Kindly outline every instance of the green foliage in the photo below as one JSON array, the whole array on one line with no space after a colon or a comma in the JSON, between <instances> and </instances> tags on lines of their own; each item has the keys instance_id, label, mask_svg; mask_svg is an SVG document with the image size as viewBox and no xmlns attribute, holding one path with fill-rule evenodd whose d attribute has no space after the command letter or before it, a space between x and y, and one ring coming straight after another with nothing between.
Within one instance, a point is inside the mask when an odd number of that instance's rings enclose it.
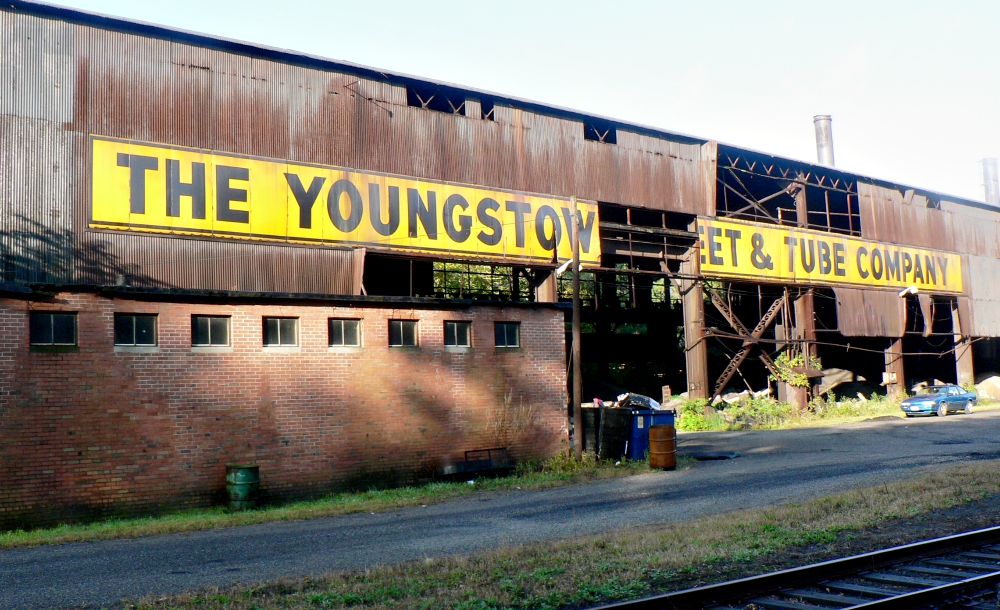
<instances>
[{"instance_id":1,"label":"green foliage","mask_svg":"<svg viewBox=\"0 0 1000 610\"><path fill-rule=\"evenodd\" d=\"M777 370L777 375L770 375L772 380L784 382L796 387L810 387L809 377L804 373L796 372L792 369L804 367L805 361L803 354L799 353L790 357L787 351L782 351L775 360L775 367ZM821 363L820 359L814 357L810 357L810 369L821 370Z\"/></svg>"}]
</instances>

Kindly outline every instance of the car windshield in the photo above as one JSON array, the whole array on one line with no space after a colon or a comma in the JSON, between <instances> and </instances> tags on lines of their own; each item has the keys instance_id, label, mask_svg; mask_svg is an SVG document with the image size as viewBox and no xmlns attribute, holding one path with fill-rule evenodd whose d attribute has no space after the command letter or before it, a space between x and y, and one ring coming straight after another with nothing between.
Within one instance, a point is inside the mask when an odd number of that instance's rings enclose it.
<instances>
[{"instance_id":1,"label":"car windshield","mask_svg":"<svg viewBox=\"0 0 1000 610\"><path fill-rule=\"evenodd\" d=\"M942 394L946 394L946 388L937 386L929 386L921 389L917 391L917 396L922 396Z\"/></svg>"}]
</instances>

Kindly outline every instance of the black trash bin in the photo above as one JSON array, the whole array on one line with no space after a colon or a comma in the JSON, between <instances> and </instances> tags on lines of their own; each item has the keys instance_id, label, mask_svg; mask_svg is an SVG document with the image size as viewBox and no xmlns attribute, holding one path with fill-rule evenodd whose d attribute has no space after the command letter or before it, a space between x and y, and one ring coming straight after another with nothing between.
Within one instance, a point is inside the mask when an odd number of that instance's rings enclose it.
<instances>
[{"instance_id":1,"label":"black trash bin","mask_svg":"<svg viewBox=\"0 0 1000 610\"><path fill-rule=\"evenodd\" d=\"M600 433L598 441L598 457L603 460L619 460L624 457L632 423L632 410L628 408L602 408L600 416Z\"/></svg>"}]
</instances>

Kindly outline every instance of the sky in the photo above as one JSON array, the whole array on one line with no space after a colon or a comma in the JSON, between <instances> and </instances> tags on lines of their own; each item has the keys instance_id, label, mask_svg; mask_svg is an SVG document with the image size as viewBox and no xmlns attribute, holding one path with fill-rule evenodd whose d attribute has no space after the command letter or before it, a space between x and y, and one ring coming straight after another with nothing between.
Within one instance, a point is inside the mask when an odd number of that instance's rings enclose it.
<instances>
[{"instance_id":1,"label":"sky","mask_svg":"<svg viewBox=\"0 0 1000 610\"><path fill-rule=\"evenodd\" d=\"M140 3L134 0L56 0L56 4L331 58L578 110L810 162L816 161L813 115L832 114L836 167L876 178L983 201L982 158L1000 156L1000 2L994 0L906 1L669 1L434 1L176 0Z\"/></svg>"}]
</instances>

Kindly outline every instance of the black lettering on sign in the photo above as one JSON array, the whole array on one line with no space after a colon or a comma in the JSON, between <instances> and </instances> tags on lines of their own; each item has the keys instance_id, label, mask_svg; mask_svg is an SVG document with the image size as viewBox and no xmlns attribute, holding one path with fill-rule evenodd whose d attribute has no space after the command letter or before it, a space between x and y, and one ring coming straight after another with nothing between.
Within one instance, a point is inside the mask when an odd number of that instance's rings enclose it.
<instances>
[{"instance_id":1,"label":"black lettering on sign","mask_svg":"<svg viewBox=\"0 0 1000 610\"><path fill-rule=\"evenodd\" d=\"M454 211L457 206L464 211L468 209L469 204L465 198L459 194L452 194L446 200L443 209L443 223L446 232L451 239L456 242L461 243L467 240L471 234L472 218L466 214L459 214L458 217L459 224L457 228L454 223Z\"/></svg>"},{"instance_id":2,"label":"black lettering on sign","mask_svg":"<svg viewBox=\"0 0 1000 610\"><path fill-rule=\"evenodd\" d=\"M720 251L722 246L722 245L714 239L721 236L722 232L721 228L709 226L707 233L707 240L709 255L709 260L712 265L721 265L725 263L722 257L715 254Z\"/></svg>"},{"instance_id":3,"label":"black lettering on sign","mask_svg":"<svg viewBox=\"0 0 1000 610\"><path fill-rule=\"evenodd\" d=\"M899 260L899 250L894 251L891 257L887 248L884 252L886 270L885 275L887 281L895 280L899 282L902 278Z\"/></svg>"},{"instance_id":4,"label":"black lettering on sign","mask_svg":"<svg viewBox=\"0 0 1000 610\"><path fill-rule=\"evenodd\" d=\"M904 251L902 254L902 279L904 282L908 281L907 277L908 273L913 272L913 263L912 258L909 253Z\"/></svg>"},{"instance_id":5,"label":"black lettering on sign","mask_svg":"<svg viewBox=\"0 0 1000 610\"><path fill-rule=\"evenodd\" d=\"M794 259L795 261L795 246L798 245L798 238L792 237L785 237L784 242L788 247L788 272L794 272L795 270Z\"/></svg>"},{"instance_id":6,"label":"black lettering on sign","mask_svg":"<svg viewBox=\"0 0 1000 610\"><path fill-rule=\"evenodd\" d=\"M437 227L436 196L436 192L427 190L427 204L425 204L418 190L413 188L407 188L408 216L408 237L418 237L418 219L429 239L436 240L438 236Z\"/></svg>"},{"instance_id":7,"label":"black lettering on sign","mask_svg":"<svg viewBox=\"0 0 1000 610\"><path fill-rule=\"evenodd\" d=\"M185 196L190 197L192 202L192 218L199 219L206 219L205 163L192 162L191 167L192 178L190 183L183 183L180 178L180 161L171 159L166 159L166 216L180 217L180 197Z\"/></svg>"},{"instance_id":8,"label":"black lettering on sign","mask_svg":"<svg viewBox=\"0 0 1000 610\"><path fill-rule=\"evenodd\" d=\"M913 269L914 275L914 283L918 280L922 283L926 283L924 279L923 269L920 256L915 254L914 259Z\"/></svg>"},{"instance_id":9,"label":"black lettering on sign","mask_svg":"<svg viewBox=\"0 0 1000 610\"><path fill-rule=\"evenodd\" d=\"M754 233L751 238L752 251L751 254L751 262L755 268L762 270L773 270L774 266L771 256L764 253L763 249L764 243L763 236L759 233Z\"/></svg>"},{"instance_id":10,"label":"black lettering on sign","mask_svg":"<svg viewBox=\"0 0 1000 610\"><path fill-rule=\"evenodd\" d=\"M936 269L932 257L925 255L924 258L925 268L924 266L926 279L925 283L937 284L937 278Z\"/></svg>"},{"instance_id":11,"label":"black lettering on sign","mask_svg":"<svg viewBox=\"0 0 1000 610\"><path fill-rule=\"evenodd\" d=\"M377 233L384 236L391 236L398 228L400 223L399 200L399 187L393 186L388 186L388 214L389 218L387 222L382 221L381 214L380 185L376 183L369 183L369 202L370 222Z\"/></svg>"},{"instance_id":12,"label":"black lettering on sign","mask_svg":"<svg viewBox=\"0 0 1000 610\"><path fill-rule=\"evenodd\" d=\"M545 205L541 205L536 213L535 226L536 236L541 247L546 250L553 251L557 248L562 232L559 217L555 210L551 206ZM551 237L547 235L545 228L545 221L547 218L551 220L552 227L552 233Z\"/></svg>"},{"instance_id":13,"label":"black lettering on sign","mask_svg":"<svg viewBox=\"0 0 1000 610\"><path fill-rule=\"evenodd\" d=\"M249 223L249 211L243 210L235 210L230 207L231 202L247 202L247 190L234 188L230 184L231 180L249 181L249 169L242 167L234 167L222 165L216 165L216 190L217 200L216 204L217 220L244 223Z\"/></svg>"},{"instance_id":14,"label":"black lettering on sign","mask_svg":"<svg viewBox=\"0 0 1000 610\"><path fill-rule=\"evenodd\" d=\"M845 256L846 248L844 244L835 242L833 245L834 255L834 275L839 276L846 276L846 271L844 267L845 261Z\"/></svg>"},{"instance_id":15,"label":"black lettering on sign","mask_svg":"<svg viewBox=\"0 0 1000 610\"><path fill-rule=\"evenodd\" d=\"M884 266L882 251L876 248L872 251L871 258L871 275L876 280L881 280L883 276Z\"/></svg>"},{"instance_id":16,"label":"black lettering on sign","mask_svg":"<svg viewBox=\"0 0 1000 610\"><path fill-rule=\"evenodd\" d=\"M738 230L726 229L724 235L730 239L732 267L738 267L737 248L737 241L741 238L742 232Z\"/></svg>"},{"instance_id":17,"label":"black lettering on sign","mask_svg":"<svg viewBox=\"0 0 1000 610\"><path fill-rule=\"evenodd\" d=\"M868 256L868 251L866 247L860 246L857 251L856 257L857 269L859 274L862 279L866 279L869 277L870 273L863 267L862 262L863 258Z\"/></svg>"},{"instance_id":18,"label":"black lettering on sign","mask_svg":"<svg viewBox=\"0 0 1000 610\"><path fill-rule=\"evenodd\" d=\"M521 248L525 246L525 238L524 215L531 212L531 204L524 202L510 201L506 201L506 210L515 214L515 227L516 247Z\"/></svg>"},{"instance_id":19,"label":"black lettering on sign","mask_svg":"<svg viewBox=\"0 0 1000 610\"><path fill-rule=\"evenodd\" d=\"M822 240L818 240L819 267L820 273L826 275L830 273L832 269L831 249L829 244Z\"/></svg>"},{"instance_id":20,"label":"black lettering on sign","mask_svg":"<svg viewBox=\"0 0 1000 610\"><path fill-rule=\"evenodd\" d=\"M345 233L354 231L360 224L363 218L364 204L361 193L354 183L346 179L340 179L332 185L328 195L327 207L330 219L336 228ZM346 192L350 208L348 215L344 217L341 205L341 198Z\"/></svg>"},{"instance_id":21,"label":"black lettering on sign","mask_svg":"<svg viewBox=\"0 0 1000 610\"><path fill-rule=\"evenodd\" d=\"M584 221L582 211L578 209L576 214L578 222L580 246L583 253L588 253L589 249L592 232L596 215L594 211L588 211L585 223ZM562 212L567 233L571 232L572 215L572 211L567 207L563 207Z\"/></svg>"},{"instance_id":22,"label":"black lettering on sign","mask_svg":"<svg viewBox=\"0 0 1000 610\"><path fill-rule=\"evenodd\" d=\"M502 232L503 226L500 220L488 213L489 209L495 212L500 209L500 204L495 200L491 198L484 198L477 204L477 218L479 223L490 229L491 233L488 234L482 230L478 233L477 237L481 243L491 246L498 244L502 238Z\"/></svg>"},{"instance_id":23,"label":"black lettering on sign","mask_svg":"<svg viewBox=\"0 0 1000 610\"><path fill-rule=\"evenodd\" d=\"M800 260L803 268L807 273L811 273L815 269L816 263L816 257L814 249L814 241L805 239L804 238L800 240ZM806 247L808 243L808 256L807 258Z\"/></svg>"},{"instance_id":24,"label":"black lettering on sign","mask_svg":"<svg viewBox=\"0 0 1000 610\"><path fill-rule=\"evenodd\" d=\"M299 228L311 228L311 218L313 206L318 197L325 182L326 178L318 176L313 178L308 189L305 189L298 175L293 173L285 173L284 175L299 208Z\"/></svg>"},{"instance_id":25,"label":"black lettering on sign","mask_svg":"<svg viewBox=\"0 0 1000 610\"><path fill-rule=\"evenodd\" d=\"M130 168L130 213L137 214L145 214L146 177L145 172L150 170L154 171L158 169L158 159L154 157L117 153L117 166Z\"/></svg>"},{"instance_id":26,"label":"black lettering on sign","mask_svg":"<svg viewBox=\"0 0 1000 610\"><path fill-rule=\"evenodd\" d=\"M948 282L947 277L947 267L949 262L949 258L935 257L939 268L941 272L942 277L941 284L947 286Z\"/></svg>"}]
</instances>

